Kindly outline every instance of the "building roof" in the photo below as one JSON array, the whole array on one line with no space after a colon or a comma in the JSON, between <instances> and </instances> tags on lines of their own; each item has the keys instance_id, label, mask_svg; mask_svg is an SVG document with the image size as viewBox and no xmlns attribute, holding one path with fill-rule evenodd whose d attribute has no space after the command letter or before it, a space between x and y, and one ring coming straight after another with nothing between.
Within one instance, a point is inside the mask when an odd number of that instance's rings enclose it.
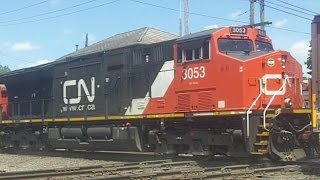
<instances>
[{"instance_id":1,"label":"building roof","mask_svg":"<svg viewBox=\"0 0 320 180\"><path fill-rule=\"evenodd\" d=\"M197 39L198 38L210 37L212 34L212 33L216 32L221 29L223 28L214 28L212 29L205 30L198 32L194 33L183 36L177 40L177 41L181 43L182 42L184 42Z\"/></svg>"},{"instance_id":2,"label":"building roof","mask_svg":"<svg viewBox=\"0 0 320 180\"><path fill-rule=\"evenodd\" d=\"M111 50L138 44L149 44L162 42L177 39L179 36L150 27L145 27L143 28L142 28L127 32L123 33L117 34L108 38L93 44L87 47L80 49L79 50L66 55L58 59L57 61L62 60L68 57L76 57L95 53L100 52Z\"/></svg>"}]
</instances>

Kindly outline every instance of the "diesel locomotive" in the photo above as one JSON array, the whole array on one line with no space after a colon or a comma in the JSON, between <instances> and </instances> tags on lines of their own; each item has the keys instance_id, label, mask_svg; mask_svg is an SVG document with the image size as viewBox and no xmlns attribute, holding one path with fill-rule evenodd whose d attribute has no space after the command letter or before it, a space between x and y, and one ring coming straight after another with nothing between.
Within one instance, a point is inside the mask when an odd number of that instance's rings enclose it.
<instances>
[{"instance_id":1,"label":"diesel locomotive","mask_svg":"<svg viewBox=\"0 0 320 180\"><path fill-rule=\"evenodd\" d=\"M319 149L319 138L315 107L316 98L307 98L312 107L306 107L302 93L302 85L303 81L301 64L286 51L274 50L271 39L267 36L265 31L249 26L239 26L211 29L180 37L152 28L144 28L116 35L62 57L52 63L10 72L0 77L1 91L2 118L0 128L0 144L2 148L43 150L44 149L60 149L97 151L101 150L124 151L153 151L167 155L188 154L202 158L208 158L218 154L236 157L247 157L268 155L270 158L289 161L313 156ZM313 24L319 28L315 33L319 35L320 17L316 16ZM319 38L313 41L320 44Z\"/></svg>"}]
</instances>

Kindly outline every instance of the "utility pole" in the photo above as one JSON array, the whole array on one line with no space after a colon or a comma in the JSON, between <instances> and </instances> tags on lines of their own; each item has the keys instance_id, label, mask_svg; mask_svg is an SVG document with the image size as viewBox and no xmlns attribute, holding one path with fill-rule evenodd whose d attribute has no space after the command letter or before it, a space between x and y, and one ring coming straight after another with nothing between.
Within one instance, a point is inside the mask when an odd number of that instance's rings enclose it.
<instances>
[{"instance_id":1,"label":"utility pole","mask_svg":"<svg viewBox=\"0 0 320 180\"><path fill-rule=\"evenodd\" d=\"M184 21L185 35L189 34L189 11L188 4L188 0L184 0Z\"/></svg>"},{"instance_id":2,"label":"utility pole","mask_svg":"<svg viewBox=\"0 0 320 180\"><path fill-rule=\"evenodd\" d=\"M315 16L312 22L311 29L311 33L312 53L312 102L310 103L312 108L312 118L314 131L319 131L319 127L318 120L319 116L318 113L320 110L320 98L319 100L320 92L320 50L319 52L320 46L320 15L316 15L318 16Z\"/></svg>"},{"instance_id":3,"label":"utility pole","mask_svg":"<svg viewBox=\"0 0 320 180\"><path fill-rule=\"evenodd\" d=\"M255 0L250 0L250 25L254 25L254 6Z\"/></svg>"},{"instance_id":4,"label":"utility pole","mask_svg":"<svg viewBox=\"0 0 320 180\"><path fill-rule=\"evenodd\" d=\"M178 8L180 9L179 14L179 36L182 36L182 0L179 0L180 5L179 3L180 7Z\"/></svg>"},{"instance_id":5,"label":"utility pole","mask_svg":"<svg viewBox=\"0 0 320 180\"><path fill-rule=\"evenodd\" d=\"M263 24L265 21L265 13L264 6L265 8L264 0L260 0L260 23L262 23L261 28L261 30L265 30L265 24Z\"/></svg>"}]
</instances>

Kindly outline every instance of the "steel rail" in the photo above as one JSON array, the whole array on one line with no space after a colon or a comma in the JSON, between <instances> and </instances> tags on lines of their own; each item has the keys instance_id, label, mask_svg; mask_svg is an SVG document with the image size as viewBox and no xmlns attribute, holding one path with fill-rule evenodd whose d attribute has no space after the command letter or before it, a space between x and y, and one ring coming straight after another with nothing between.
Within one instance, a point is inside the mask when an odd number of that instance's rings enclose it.
<instances>
[{"instance_id":1,"label":"steel rail","mask_svg":"<svg viewBox=\"0 0 320 180\"><path fill-rule=\"evenodd\" d=\"M245 178L270 177L277 173L285 174L286 173L300 172L304 170L303 167L308 169L310 167L304 165L314 165L311 167L318 167L312 162L304 162L299 165L299 163L290 165L286 164L273 164L274 167L266 167L262 164L247 164L227 166L211 167L200 166L196 161L183 161L173 162L170 160L157 160L155 161L150 161L127 163L119 163L103 165L89 166L69 168L64 169L60 168L56 169L40 170L27 171L9 172L0 173L0 179L37 179L60 178L65 178L88 179L95 180L110 179L114 180L121 179L143 179L147 178L152 179L183 179L187 178L190 179L195 178L202 179L225 178L235 177L237 179L242 177Z\"/></svg>"},{"instance_id":2,"label":"steel rail","mask_svg":"<svg viewBox=\"0 0 320 180\"><path fill-rule=\"evenodd\" d=\"M118 163L101 165L85 166L66 168L45 169L41 170L22 171L10 172L1 172L0 175L0 179L26 179L28 178L47 177L64 176L78 174L94 173L95 172L102 169L107 171L110 170L126 170L135 169L141 167L145 167L146 165L153 166L158 166L162 164L170 164L171 161L173 165L176 163L169 160L157 160L155 161L134 162L122 163Z\"/></svg>"}]
</instances>

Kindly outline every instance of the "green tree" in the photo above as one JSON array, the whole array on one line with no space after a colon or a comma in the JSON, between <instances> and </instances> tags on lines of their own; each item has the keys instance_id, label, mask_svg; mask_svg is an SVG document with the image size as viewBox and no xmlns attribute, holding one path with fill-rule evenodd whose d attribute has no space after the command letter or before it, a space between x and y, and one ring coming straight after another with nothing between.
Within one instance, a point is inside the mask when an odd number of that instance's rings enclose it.
<instances>
[{"instance_id":1,"label":"green tree","mask_svg":"<svg viewBox=\"0 0 320 180\"><path fill-rule=\"evenodd\" d=\"M10 71L10 68L8 66L4 66L0 65L0 75L6 73Z\"/></svg>"},{"instance_id":2,"label":"green tree","mask_svg":"<svg viewBox=\"0 0 320 180\"><path fill-rule=\"evenodd\" d=\"M311 46L312 48L311 42L310 40L310 46L309 44L310 49L308 51L308 57L306 62L304 63L308 66L306 67L311 70L312 68L312 50Z\"/></svg>"}]
</instances>

